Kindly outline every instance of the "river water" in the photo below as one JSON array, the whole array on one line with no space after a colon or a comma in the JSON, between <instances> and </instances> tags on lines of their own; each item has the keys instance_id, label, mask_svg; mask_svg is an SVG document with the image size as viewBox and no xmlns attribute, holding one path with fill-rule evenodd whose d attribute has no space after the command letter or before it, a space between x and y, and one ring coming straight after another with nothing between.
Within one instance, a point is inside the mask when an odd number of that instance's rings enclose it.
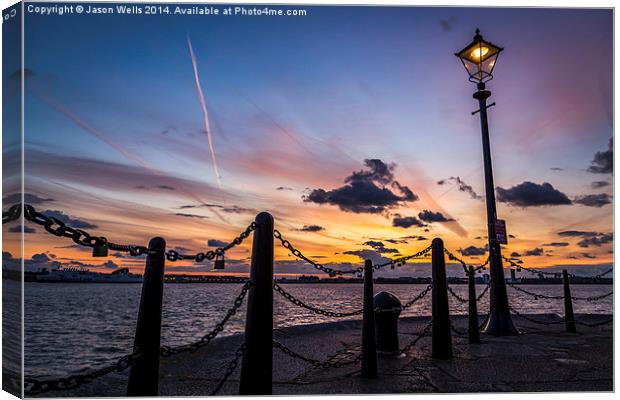
<instances>
[{"instance_id":1,"label":"river water","mask_svg":"<svg viewBox=\"0 0 620 400\"><path fill-rule=\"evenodd\" d=\"M25 373L27 377L57 377L107 365L121 356L131 352L140 297L141 284L25 283ZM164 290L162 345L174 346L193 342L209 331L224 315L241 289L242 284L166 284ZM324 309L341 312L352 311L362 308L362 284L282 284L285 290L307 303ZM295 306L274 291L274 327L278 327L334 321L339 319L325 317ZM508 287L512 307L523 313L563 313L563 300L537 300ZM422 291L427 285L390 284L382 285L375 284L375 294L383 290L392 292L404 303ZM600 313L611 314L613 310L613 295L596 302L574 301L575 313ZM612 285L572 285L572 295L578 297L596 296L612 291ZM228 323L221 335L243 332L247 298L240 310ZM403 316L431 315L431 293L403 312ZM521 285L529 291L551 295L562 295L562 285ZM452 314L467 314L467 306L450 297L450 306ZM467 299L467 285L452 285L455 292ZM480 315L488 310L488 292L479 303ZM477 293L481 292L484 286L477 286ZM360 315L345 319L361 319Z\"/></svg>"}]
</instances>

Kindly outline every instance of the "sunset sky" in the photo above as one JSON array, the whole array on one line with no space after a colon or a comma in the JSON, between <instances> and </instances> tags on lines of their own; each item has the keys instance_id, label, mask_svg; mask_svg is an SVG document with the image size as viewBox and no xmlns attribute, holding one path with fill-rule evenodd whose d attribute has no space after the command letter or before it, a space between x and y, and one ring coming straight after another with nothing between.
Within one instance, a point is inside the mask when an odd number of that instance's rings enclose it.
<instances>
[{"instance_id":1,"label":"sunset sky","mask_svg":"<svg viewBox=\"0 0 620 400\"><path fill-rule=\"evenodd\" d=\"M27 16L25 31L26 116L25 133L26 202L77 227L119 243L146 244L153 235L165 237L169 246L191 254L233 239L261 210L273 213L277 228L310 258L338 267L413 253L441 236L447 247L473 263L485 261L486 221L479 117L470 115L477 107L463 66L453 54L471 41L477 26L485 39L505 48L495 68L489 117L499 218L505 219L510 237L504 255L515 253L530 266L582 265L586 268L609 266L613 261L612 166L613 107L612 10L336 7L307 7L306 17L211 17L88 15ZM145 260L124 257L92 258L88 249L74 248L69 240L47 235L42 228L27 224L25 256L29 269L53 265L80 266L109 271L120 265L141 272ZM313 273L280 247L275 248L279 273ZM247 271L251 240L229 254L228 272ZM168 272L210 272L212 263L179 262L165 266ZM196 77L204 97L221 186L214 169ZM12 203L5 194L4 210Z\"/></svg>"}]
</instances>

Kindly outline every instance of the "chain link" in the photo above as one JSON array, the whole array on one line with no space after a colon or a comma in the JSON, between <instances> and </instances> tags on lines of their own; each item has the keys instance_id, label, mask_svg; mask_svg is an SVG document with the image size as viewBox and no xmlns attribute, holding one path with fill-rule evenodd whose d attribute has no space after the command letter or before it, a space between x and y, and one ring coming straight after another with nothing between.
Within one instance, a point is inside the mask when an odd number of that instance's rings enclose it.
<instances>
[{"instance_id":1,"label":"chain link","mask_svg":"<svg viewBox=\"0 0 620 400\"><path fill-rule=\"evenodd\" d=\"M546 325L551 325L560 324L565 322L565 321L564 317L557 321L543 321L531 318L521 313L516 310L511 306L509 308L513 313L522 318L526 320L537 324Z\"/></svg>"},{"instance_id":2,"label":"chain link","mask_svg":"<svg viewBox=\"0 0 620 400\"><path fill-rule=\"evenodd\" d=\"M427 247L413 254L406 256L401 257L394 259L390 259L389 261L379 264L373 265L374 269L378 270L389 265L392 267L399 267L405 264L409 260L415 258L421 258L427 255L432 249L432 244Z\"/></svg>"},{"instance_id":3,"label":"chain link","mask_svg":"<svg viewBox=\"0 0 620 400\"><path fill-rule=\"evenodd\" d=\"M312 364L316 368L328 369L329 368L339 368L350 365L356 364L360 362L362 357L362 353L352 360L348 361L321 361L304 356L298 353L287 347L283 344L273 339L273 346L281 351L285 354L293 358L299 359L306 362Z\"/></svg>"},{"instance_id":4,"label":"chain link","mask_svg":"<svg viewBox=\"0 0 620 400\"><path fill-rule=\"evenodd\" d=\"M402 349L399 351L402 353L406 353L417 344L417 342L423 338L423 337L427 336L433 325L433 321L431 318L431 320L421 332L408 344Z\"/></svg>"},{"instance_id":5,"label":"chain link","mask_svg":"<svg viewBox=\"0 0 620 400\"><path fill-rule=\"evenodd\" d=\"M228 311L222 320L217 324L215 328L195 342L190 344L181 345L176 347L164 346L160 347L160 355L163 357L169 357L173 355L185 352L195 353L199 348L207 346L219 333L223 331L225 325L231 317L235 315L241 306L246 295L251 285L251 281L247 281L243 286L241 291L235 299L232 307Z\"/></svg>"},{"instance_id":6,"label":"chain link","mask_svg":"<svg viewBox=\"0 0 620 400\"><path fill-rule=\"evenodd\" d=\"M480 295L477 296L476 300L477 302L480 301L489 290L490 288L490 284L487 284L486 286L480 294Z\"/></svg>"},{"instance_id":7,"label":"chain link","mask_svg":"<svg viewBox=\"0 0 620 400\"><path fill-rule=\"evenodd\" d=\"M75 374L67 377L55 379L40 380L28 378L24 379L24 394L28 396L58 390L68 390L76 388L95 379L113 372L121 372L133 365L142 353L136 352L122 357L112 365L83 374Z\"/></svg>"},{"instance_id":8,"label":"chain link","mask_svg":"<svg viewBox=\"0 0 620 400\"><path fill-rule=\"evenodd\" d=\"M358 310L350 312L345 312L343 313L320 309L316 307L309 305L305 303L301 300L297 298L290 293L285 291L281 286L274 282L273 288L277 292L292 303L298 306L309 310L317 314L330 317L336 317L338 318L359 315L363 313L363 309Z\"/></svg>"},{"instance_id":9,"label":"chain link","mask_svg":"<svg viewBox=\"0 0 620 400\"><path fill-rule=\"evenodd\" d=\"M469 300L462 297L459 294L455 293L453 289L449 286L447 286L447 289L450 294L458 301L462 303L468 303Z\"/></svg>"},{"instance_id":10,"label":"chain link","mask_svg":"<svg viewBox=\"0 0 620 400\"><path fill-rule=\"evenodd\" d=\"M221 389L230 376L232 375L238 366L240 358L244 355L247 349L247 345L244 343L235 351L235 357L228 365L225 373L221 380L218 383L210 395L213 396L217 394Z\"/></svg>"},{"instance_id":11,"label":"chain link","mask_svg":"<svg viewBox=\"0 0 620 400\"><path fill-rule=\"evenodd\" d=\"M2 211L2 222L3 224L11 222L16 220L20 218L22 206L20 202L19 204L15 204L9 208L6 212Z\"/></svg>"},{"instance_id":12,"label":"chain link","mask_svg":"<svg viewBox=\"0 0 620 400\"><path fill-rule=\"evenodd\" d=\"M410 307L415 303L420 300L428 294L431 290L433 285L431 283L423 290L417 295L412 299L407 302L403 305L402 304L402 309L406 309Z\"/></svg>"},{"instance_id":13,"label":"chain link","mask_svg":"<svg viewBox=\"0 0 620 400\"><path fill-rule=\"evenodd\" d=\"M469 276L469 265L462 259L457 256L451 252L446 248L444 248L444 253L447 255L450 260L459 262L461 265L463 269L466 276ZM489 264L490 260L490 254L485 261L485 262L479 265L475 266L472 265L474 273L475 273L483 269Z\"/></svg>"},{"instance_id":14,"label":"chain link","mask_svg":"<svg viewBox=\"0 0 620 400\"><path fill-rule=\"evenodd\" d=\"M541 299L546 299L553 300L564 299L564 295L559 295L555 296L547 295L539 293L532 292L525 289L521 288L514 284L508 283L508 286L520 292L527 294L531 296L536 300ZM571 296L571 299L577 301L584 301L593 302L613 295L613 291L602 295L597 296L581 297L575 297Z\"/></svg>"},{"instance_id":15,"label":"chain link","mask_svg":"<svg viewBox=\"0 0 620 400\"><path fill-rule=\"evenodd\" d=\"M310 259L304 255L289 242L288 240L284 239L280 231L276 229L274 231L274 237L280 241L282 246L288 250L296 257L304 261L313 266L313 267L326 273L333 277L337 275L352 274L357 274L359 277L365 268L363 266L356 269L343 271L334 269L323 265L317 262Z\"/></svg>"}]
</instances>

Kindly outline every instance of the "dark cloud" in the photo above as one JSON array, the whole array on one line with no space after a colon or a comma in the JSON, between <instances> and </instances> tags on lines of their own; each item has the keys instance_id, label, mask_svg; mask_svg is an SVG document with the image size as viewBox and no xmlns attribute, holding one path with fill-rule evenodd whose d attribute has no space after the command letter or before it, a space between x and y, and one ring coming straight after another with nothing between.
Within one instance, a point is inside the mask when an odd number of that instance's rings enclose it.
<instances>
[{"instance_id":1,"label":"dark cloud","mask_svg":"<svg viewBox=\"0 0 620 400\"><path fill-rule=\"evenodd\" d=\"M321 226L315 225L304 225L302 228L296 229L297 231L308 232L317 232L325 230L325 228Z\"/></svg>"},{"instance_id":2,"label":"dark cloud","mask_svg":"<svg viewBox=\"0 0 620 400\"><path fill-rule=\"evenodd\" d=\"M172 132L176 132L177 131L177 127L173 125L169 125L160 133L165 134L167 134Z\"/></svg>"},{"instance_id":3,"label":"dark cloud","mask_svg":"<svg viewBox=\"0 0 620 400\"><path fill-rule=\"evenodd\" d=\"M389 261L390 259L383 256L375 250L364 249L362 250L346 251L341 254L352 255L357 256L361 260L366 260L366 259L370 260L375 264L383 263Z\"/></svg>"},{"instance_id":4,"label":"dark cloud","mask_svg":"<svg viewBox=\"0 0 620 400\"><path fill-rule=\"evenodd\" d=\"M564 168L556 167L551 167L550 170L557 171L564 171Z\"/></svg>"},{"instance_id":5,"label":"dark cloud","mask_svg":"<svg viewBox=\"0 0 620 400\"><path fill-rule=\"evenodd\" d=\"M488 246L482 247L469 246L469 247L462 249L458 249L458 251L461 255L466 256L481 256L485 255L488 249Z\"/></svg>"},{"instance_id":6,"label":"dark cloud","mask_svg":"<svg viewBox=\"0 0 620 400\"><path fill-rule=\"evenodd\" d=\"M412 226L423 227L427 226L422 221L418 220L418 218L412 216L408 217L404 217L397 214L393 219L392 222L392 227L396 227L408 228Z\"/></svg>"},{"instance_id":7,"label":"dark cloud","mask_svg":"<svg viewBox=\"0 0 620 400\"><path fill-rule=\"evenodd\" d=\"M44 197L28 193L24 193L24 199L25 203L32 205L42 204L43 203L56 201L52 198ZM16 193L5 196L2 201L6 204L12 204L19 203L22 201L21 197L21 193Z\"/></svg>"},{"instance_id":8,"label":"dark cloud","mask_svg":"<svg viewBox=\"0 0 620 400\"><path fill-rule=\"evenodd\" d=\"M550 242L552 243L543 244L543 246L550 247L564 247L569 246L569 243L567 242Z\"/></svg>"},{"instance_id":9,"label":"dark cloud","mask_svg":"<svg viewBox=\"0 0 620 400\"><path fill-rule=\"evenodd\" d=\"M329 204L338 206L341 210L346 212L380 214L405 202L415 201L419 198L406 186L401 185L398 181L394 180L394 174L395 164L387 164L378 159L365 159L366 168L353 173L344 179L345 185L332 190L314 189L302 197L303 201L319 204Z\"/></svg>"},{"instance_id":10,"label":"dark cloud","mask_svg":"<svg viewBox=\"0 0 620 400\"><path fill-rule=\"evenodd\" d=\"M171 186L167 185L156 185L155 187L160 189L173 191L174 189L175 191L175 188Z\"/></svg>"},{"instance_id":11,"label":"dark cloud","mask_svg":"<svg viewBox=\"0 0 620 400\"><path fill-rule=\"evenodd\" d=\"M224 247L228 245L229 244L225 242L220 240L213 239L209 239L207 244L208 244L209 247Z\"/></svg>"},{"instance_id":12,"label":"dark cloud","mask_svg":"<svg viewBox=\"0 0 620 400\"><path fill-rule=\"evenodd\" d=\"M226 213L237 214L256 213L256 210L250 208L246 208L235 205L229 206L224 206L216 204L202 203L204 204L192 205L183 205L178 208L183 209L206 208L215 208L220 210Z\"/></svg>"},{"instance_id":13,"label":"dark cloud","mask_svg":"<svg viewBox=\"0 0 620 400\"><path fill-rule=\"evenodd\" d=\"M207 219L209 218L206 216L194 214L188 213L175 213L174 215L188 218Z\"/></svg>"},{"instance_id":14,"label":"dark cloud","mask_svg":"<svg viewBox=\"0 0 620 400\"><path fill-rule=\"evenodd\" d=\"M497 196L497 200L511 205L523 207L538 206L561 205L568 205L572 204L571 200L563 193L556 189L549 183L538 184L526 181L508 189L504 189L500 187L496 187Z\"/></svg>"},{"instance_id":15,"label":"dark cloud","mask_svg":"<svg viewBox=\"0 0 620 400\"><path fill-rule=\"evenodd\" d=\"M282 186L278 187L277 186L276 190L281 191L292 191L293 189L293 188Z\"/></svg>"},{"instance_id":16,"label":"dark cloud","mask_svg":"<svg viewBox=\"0 0 620 400\"><path fill-rule=\"evenodd\" d=\"M610 185L611 184L607 181L594 181L590 184L593 189L597 189L605 187Z\"/></svg>"},{"instance_id":17,"label":"dark cloud","mask_svg":"<svg viewBox=\"0 0 620 400\"><path fill-rule=\"evenodd\" d=\"M102 264L102 267L110 269L118 269L119 267L120 266L113 261L112 260L108 260Z\"/></svg>"},{"instance_id":18,"label":"dark cloud","mask_svg":"<svg viewBox=\"0 0 620 400\"><path fill-rule=\"evenodd\" d=\"M375 241L371 240L364 243L363 242L364 245L372 247L377 253L382 254L386 254L390 253L393 254L398 253L398 250L393 248L389 248L385 247L384 243L380 241Z\"/></svg>"},{"instance_id":19,"label":"dark cloud","mask_svg":"<svg viewBox=\"0 0 620 400\"><path fill-rule=\"evenodd\" d=\"M613 242L613 233L599 233L593 236L587 237L576 243L579 246L585 248L592 246L596 247L600 247L601 245Z\"/></svg>"},{"instance_id":20,"label":"dark cloud","mask_svg":"<svg viewBox=\"0 0 620 400\"><path fill-rule=\"evenodd\" d=\"M568 230L566 231L562 231L558 232L558 235L562 237L589 237L597 235L597 232L588 231Z\"/></svg>"},{"instance_id":21,"label":"dark cloud","mask_svg":"<svg viewBox=\"0 0 620 400\"><path fill-rule=\"evenodd\" d=\"M442 185L446 184L450 181L455 183L459 191L464 192L469 194L472 199L480 199L481 197L476 193L472 187L464 182L460 177L456 176L457 177L449 177L451 178L441 180L437 182L438 185Z\"/></svg>"},{"instance_id":22,"label":"dark cloud","mask_svg":"<svg viewBox=\"0 0 620 400\"><path fill-rule=\"evenodd\" d=\"M98 226L89 222L76 218L70 216L61 211L55 210L46 210L41 213L49 217L53 217L71 227L81 229L94 229L98 228Z\"/></svg>"},{"instance_id":23,"label":"dark cloud","mask_svg":"<svg viewBox=\"0 0 620 400\"><path fill-rule=\"evenodd\" d=\"M451 31L457 19L456 17L452 16L446 19L441 19L440 18L439 23L443 32L447 32Z\"/></svg>"},{"instance_id":24,"label":"dark cloud","mask_svg":"<svg viewBox=\"0 0 620 400\"><path fill-rule=\"evenodd\" d=\"M535 249L527 250L524 253L523 251L523 256L542 256L544 252L545 251L541 248L533 248Z\"/></svg>"},{"instance_id":25,"label":"dark cloud","mask_svg":"<svg viewBox=\"0 0 620 400\"><path fill-rule=\"evenodd\" d=\"M24 234L36 233L36 230L30 226L24 225L23 230ZM13 226L8 229L8 232L15 233L21 233L21 225L15 225L17 226Z\"/></svg>"},{"instance_id":26,"label":"dark cloud","mask_svg":"<svg viewBox=\"0 0 620 400\"><path fill-rule=\"evenodd\" d=\"M591 164L586 171L593 173L600 173L605 174L613 172L613 138L610 138L608 144L608 148L607 150L595 153L593 160L592 159Z\"/></svg>"},{"instance_id":27,"label":"dark cloud","mask_svg":"<svg viewBox=\"0 0 620 400\"><path fill-rule=\"evenodd\" d=\"M511 257L521 257L521 254L517 252L513 252L509 255L511 255Z\"/></svg>"},{"instance_id":28,"label":"dark cloud","mask_svg":"<svg viewBox=\"0 0 620 400\"><path fill-rule=\"evenodd\" d=\"M581 254L584 258L593 259L597 257L589 253L581 253Z\"/></svg>"},{"instance_id":29,"label":"dark cloud","mask_svg":"<svg viewBox=\"0 0 620 400\"><path fill-rule=\"evenodd\" d=\"M454 221L454 219L448 218L447 218L440 212L433 212L429 210L424 210L418 214L418 217L423 221L431 223L434 222L447 222Z\"/></svg>"},{"instance_id":30,"label":"dark cloud","mask_svg":"<svg viewBox=\"0 0 620 400\"><path fill-rule=\"evenodd\" d=\"M599 208L612 203L611 196L605 193L600 194L595 194L580 196L576 197L574 201L575 203L591 207L597 207Z\"/></svg>"}]
</instances>

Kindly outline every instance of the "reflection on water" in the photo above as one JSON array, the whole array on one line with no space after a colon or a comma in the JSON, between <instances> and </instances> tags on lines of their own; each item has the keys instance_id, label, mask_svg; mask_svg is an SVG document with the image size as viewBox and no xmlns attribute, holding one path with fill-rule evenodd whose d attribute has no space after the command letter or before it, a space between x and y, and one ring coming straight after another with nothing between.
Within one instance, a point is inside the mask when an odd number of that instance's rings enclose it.
<instances>
[{"instance_id":1,"label":"reflection on water","mask_svg":"<svg viewBox=\"0 0 620 400\"><path fill-rule=\"evenodd\" d=\"M89 284L69 283L63 284L25 283L25 375L35 377L57 377L104 365L131 351L140 297L141 284ZM162 344L173 346L193 342L210 330L224 315L241 289L242 284L166 284L164 292ZM324 309L342 312L362 309L362 284L288 284L283 286L285 290L307 303ZM340 319L320 316L292 304L274 292L274 327L334 321ZM536 300L508 287L511 303L519 312L536 313L563 313L563 300ZM375 293L384 290L392 292L404 303L424 289L426 285L393 284L389 285L375 285ZM574 303L575 313L613 313L613 296L593 303L580 301ZM572 296L584 297L600 295L612 290L612 285L572 285ZM228 323L221 335L243 332L246 303ZM431 298L430 294L403 312L402 316L430 315ZM562 295L562 285L523 285L530 291L552 295ZM451 311L455 314L467 314L467 304L460 304L450 297ZM454 291L463 297L467 297L467 285L453 285ZM488 293L478 305L481 314L488 310ZM360 315L345 319L361 319ZM479 285L478 294L484 288Z\"/></svg>"}]
</instances>

